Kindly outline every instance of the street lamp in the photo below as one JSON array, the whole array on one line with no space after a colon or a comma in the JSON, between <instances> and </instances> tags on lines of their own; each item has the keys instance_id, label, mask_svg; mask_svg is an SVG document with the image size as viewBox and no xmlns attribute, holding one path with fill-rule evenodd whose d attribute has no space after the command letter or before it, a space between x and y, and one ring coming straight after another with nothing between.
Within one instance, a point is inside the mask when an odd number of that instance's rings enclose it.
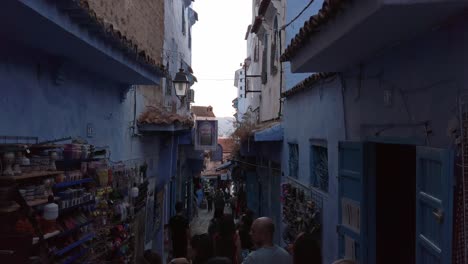
<instances>
[{"instance_id":1,"label":"street lamp","mask_svg":"<svg viewBox=\"0 0 468 264\"><path fill-rule=\"evenodd\" d=\"M184 69L180 68L178 74L177 72L173 81L174 87L176 94L176 95L181 101L186 95L186 93L188 89L190 82L187 77L187 76L184 71Z\"/></svg>"}]
</instances>

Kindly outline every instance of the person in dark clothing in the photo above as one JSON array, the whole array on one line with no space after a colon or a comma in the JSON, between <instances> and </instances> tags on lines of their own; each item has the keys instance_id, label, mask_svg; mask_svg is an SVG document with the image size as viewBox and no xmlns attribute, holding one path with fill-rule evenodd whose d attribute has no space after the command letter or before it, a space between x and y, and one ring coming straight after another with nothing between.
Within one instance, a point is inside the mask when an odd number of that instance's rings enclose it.
<instances>
[{"instance_id":1,"label":"person in dark clothing","mask_svg":"<svg viewBox=\"0 0 468 264\"><path fill-rule=\"evenodd\" d=\"M211 193L209 195L208 193L206 200L207 198L208 208L208 212L211 212L213 209L213 197Z\"/></svg>"},{"instance_id":2,"label":"person in dark clothing","mask_svg":"<svg viewBox=\"0 0 468 264\"><path fill-rule=\"evenodd\" d=\"M205 234L197 235L193 236L191 240L192 254L192 264L206 264L206 263L209 259L213 257L213 248L212 241L210 237L206 232Z\"/></svg>"},{"instance_id":3,"label":"person in dark clothing","mask_svg":"<svg viewBox=\"0 0 468 264\"><path fill-rule=\"evenodd\" d=\"M250 234L250 230L253 222L253 212L247 209L246 213L243 214L240 219L238 230L239 235L241 243L242 252L242 256L245 258L250 252L253 248L253 245Z\"/></svg>"},{"instance_id":4,"label":"person in dark clothing","mask_svg":"<svg viewBox=\"0 0 468 264\"><path fill-rule=\"evenodd\" d=\"M232 215L224 215L220 220L218 224L218 230L213 239L215 256L220 257L226 257L230 259L233 264L240 264L241 249L240 240L238 235L236 231L234 220Z\"/></svg>"},{"instance_id":5,"label":"person in dark clothing","mask_svg":"<svg viewBox=\"0 0 468 264\"><path fill-rule=\"evenodd\" d=\"M157 253L150 250L146 250L143 256L145 261L150 264L163 264L161 256Z\"/></svg>"},{"instance_id":6,"label":"person in dark clothing","mask_svg":"<svg viewBox=\"0 0 468 264\"><path fill-rule=\"evenodd\" d=\"M175 207L176 215L171 218L169 222L171 236L172 242L172 251L173 249L172 256L174 258L187 258L187 251L188 241L190 237L190 229L188 220L183 216L183 202L177 202Z\"/></svg>"},{"instance_id":7,"label":"person in dark clothing","mask_svg":"<svg viewBox=\"0 0 468 264\"><path fill-rule=\"evenodd\" d=\"M216 219L216 215L222 215L224 212L225 203L224 198L222 191L218 191L218 192L215 197L214 204L215 208L215 212L214 213Z\"/></svg>"},{"instance_id":8,"label":"person in dark clothing","mask_svg":"<svg viewBox=\"0 0 468 264\"><path fill-rule=\"evenodd\" d=\"M312 234L308 233L300 233L296 239L293 246L293 264L321 264L322 262L321 250L316 240Z\"/></svg>"},{"instance_id":9,"label":"person in dark clothing","mask_svg":"<svg viewBox=\"0 0 468 264\"><path fill-rule=\"evenodd\" d=\"M224 212L221 210L215 210L214 216L210 221L208 229L208 233L211 239L212 237L213 239L214 234L218 232L219 223L221 219L224 215Z\"/></svg>"}]
</instances>

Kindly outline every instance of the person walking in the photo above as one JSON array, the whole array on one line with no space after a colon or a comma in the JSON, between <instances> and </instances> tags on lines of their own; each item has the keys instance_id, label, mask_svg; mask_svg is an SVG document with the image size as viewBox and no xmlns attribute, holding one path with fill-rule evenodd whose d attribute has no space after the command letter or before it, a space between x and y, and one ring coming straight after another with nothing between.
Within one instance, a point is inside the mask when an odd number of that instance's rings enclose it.
<instances>
[{"instance_id":1,"label":"person walking","mask_svg":"<svg viewBox=\"0 0 468 264\"><path fill-rule=\"evenodd\" d=\"M242 264L261 264L265 263L274 264L292 264L292 259L290 255L282 248L274 244L273 241L275 227L273 222L270 218L266 217L262 217L255 220L252 225L251 230L251 234L252 241L257 249L249 254Z\"/></svg>"},{"instance_id":2,"label":"person walking","mask_svg":"<svg viewBox=\"0 0 468 264\"><path fill-rule=\"evenodd\" d=\"M214 245L214 252L216 257L225 257L230 259L233 264L239 264L241 256L241 245L238 233L236 231L234 220L232 215L227 214L220 218L218 225L218 231L214 235L213 239Z\"/></svg>"},{"instance_id":3,"label":"person walking","mask_svg":"<svg viewBox=\"0 0 468 264\"><path fill-rule=\"evenodd\" d=\"M215 211L214 213L215 217L220 215L224 214L224 211L225 203L223 194L221 190L219 190L216 195L215 198L214 203Z\"/></svg>"},{"instance_id":4,"label":"person walking","mask_svg":"<svg viewBox=\"0 0 468 264\"><path fill-rule=\"evenodd\" d=\"M243 258L246 258L253 248L253 244L249 233L253 222L253 212L247 208L246 212L240 218L238 230L239 236L241 241L242 255Z\"/></svg>"},{"instance_id":5,"label":"person walking","mask_svg":"<svg viewBox=\"0 0 468 264\"><path fill-rule=\"evenodd\" d=\"M212 193L210 193L208 194L206 199L207 199L208 208L208 212L211 212L213 209L213 197Z\"/></svg>"},{"instance_id":6,"label":"person walking","mask_svg":"<svg viewBox=\"0 0 468 264\"><path fill-rule=\"evenodd\" d=\"M313 235L309 233L300 233L297 237L293 245L293 264L322 264L322 260L321 249Z\"/></svg>"},{"instance_id":7,"label":"person walking","mask_svg":"<svg viewBox=\"0 0 468 264\"><path fill-rule=\"evenodd\" d=\"M175 204L176 215L171 218L169 222L171 241L172 239L172 258L187 258L187 254L188 242L190 238L190 227L187 218L183 216L183 207L184 209L183 203L179 201Z\"/></svg>"},{"instance_id":8,"label":"person walking","mask_svg":"<svg viewBox=\"0 0 468 264\"><path fill-rule=\"evenodd\" d=\"M197 235L193 236L191 240L192 256L191 255L192 260L192 264L206 264L209 259L213 257L213 248L212 241L210 237L207 233L203 233L205 234Z\"/></svg>"},{"instance_id":9,"label":"person walking","mask_svg":"<svg viewBox=\"0 0 468 264\"><path fill-rule=\"evenodd\" d=\"M232 214L235 220L236 219L237 219L236 209L237 203L237 197L233 195L230 200L230 205Z\"/></svg>"}]
</instances>

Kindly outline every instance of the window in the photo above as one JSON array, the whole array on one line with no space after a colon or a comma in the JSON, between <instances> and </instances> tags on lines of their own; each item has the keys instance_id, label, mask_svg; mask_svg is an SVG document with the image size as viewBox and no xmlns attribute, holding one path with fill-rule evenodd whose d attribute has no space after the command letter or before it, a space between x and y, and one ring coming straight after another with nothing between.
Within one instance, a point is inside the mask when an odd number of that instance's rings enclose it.
<instances>
[{"instance_id":1,"label":"window","mask_svg":"<svg viewBox=\"0 0 468 264\"><path fill-rule=\"evenodd\" d=\"M240 71L240 75L244 74L243 73L243 71Z\"/></svg>"},{"instance_id":2,"label":"window","mask_svg":"<svg viewBox=\"0 0 468 264\"><path fill-rule=\"evenodd\" d=\"M262 63L262 84L266 84L268 79L267 80L268 70L268 49L269 45L268 43L269 35L265 33L263 43Z\"/></svg>"},{"instance_id":3,"label":"window","mask_svg":"<svg viewBox=\"0 0 468 264\"><path fill-rule=\"evenodd\" d=\"M243 78L240 78L240 83L244 82L243 81Z\"/></svg>"},{"instance_id":4,"label":"window","mask_svg":"<svg viewBox=\"0 0 468 264\"><path fill-rule=\"evenodd\" d=\"M274 24L271 46L270 55L270 71L271 75L276 75L278 71L277 63L279 55L278 52L278 47L277 43L278 35L280 32L278 29L278 17L275 17Z\"/></svg>"},{"instance_id":5,"label":"window","mask_svg":"<svg viewBox=\"0 0 468 264\"><path fill-rule=\"evenodd\" d=\"M165 92L166 96L172 96L172 80L171 82L170 78L164 78L166 79L165 86Z\"/></svg>"},{"instance_id":6,"label":"window","mask_svg":"<svg viewBox=\"0 0 468 264\"><path fill-rule=\"evenodd\" d=\"M188 46L190 50L192 47L192 40L191 31L191 27L189 30L188 42Z\"/></svg>"},{"instance_id":7,"label":"window","mask_svg":"<svg viewBox=\"0 0 468 264\"><path fill-rule=\"evenodd\" d=\"M289 176L294 178L298 178L299 160L299 151L298 144L290 143L289 144Z\"/></svg>"},{"instance_id":8,"label":"window","mask_svg":"<svg viewBox=\"0 0 468 264\"><path fill-rule=\"evenodd\" d=\"M182 9L182 32L184 36L186 32L186 26L185 11L185 7L183 4Z\"/></svg>"},{"instance_id":9,"label":"window","mask_svg":"<svg viewBox=\"0 0 468 264\"><path fill-rule=\"evenodd\" d=\"M254 55L254 62L258 62L259 60L259 40L257 39L255 40Z\"/></svg>"},{"instance_id":10,"label":"window","mask_svg":"<svg viewBox=\"0 0 468 264\"><path fill-rule=\"evenodd\" d=\"M310 154L311 158L311 182L312 186L321 190L321 191L328 192L328 183L329 179L328 164L328 151L327 147L323 146L323 144L318 145L312 145Z\"/></svg>"},{"instance_id":11,"label":"window","mask_svg":"<svg viewBox=\"0 0 468 264\"><path fill-rule=\"evenodd\" d=\"M243 95L241 93L240 98L243 98Z\"/></svg>"}]
</instances>

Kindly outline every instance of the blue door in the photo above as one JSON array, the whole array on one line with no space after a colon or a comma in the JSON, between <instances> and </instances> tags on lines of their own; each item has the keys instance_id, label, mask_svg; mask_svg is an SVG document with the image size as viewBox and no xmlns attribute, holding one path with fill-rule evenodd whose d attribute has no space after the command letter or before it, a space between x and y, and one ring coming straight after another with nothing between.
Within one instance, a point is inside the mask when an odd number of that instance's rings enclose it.
<instances>
[{"instance_id":1,"label":"blue door","mask_svg":"<svg viewBox=\"0 0 468 264\"><path fill-rule=\"evenodd\" d=\"M453 170L453 152L449 150L424 147L417 147L417 156L416 205L416 264L445 264L451 263L452 221L452 206L454 177Z\"/></svg>"},{"instance_id":2,"label":"blue door","mask_svg":"<svg viewBox=\"0 0 468 264\"><path fill-rule=\"evenodd\" d=\"M366 196L367 178L365 172L365 161L364 144L360 142L339 142L339 172L338 176L339 182L339 188L338 205L339 225L337 229L339 238L339 257L355 260L356 262L362 264L367 262L367 253L366 242L367 238L366 209L367 198Z\"/></svg>"}]
</instances>

